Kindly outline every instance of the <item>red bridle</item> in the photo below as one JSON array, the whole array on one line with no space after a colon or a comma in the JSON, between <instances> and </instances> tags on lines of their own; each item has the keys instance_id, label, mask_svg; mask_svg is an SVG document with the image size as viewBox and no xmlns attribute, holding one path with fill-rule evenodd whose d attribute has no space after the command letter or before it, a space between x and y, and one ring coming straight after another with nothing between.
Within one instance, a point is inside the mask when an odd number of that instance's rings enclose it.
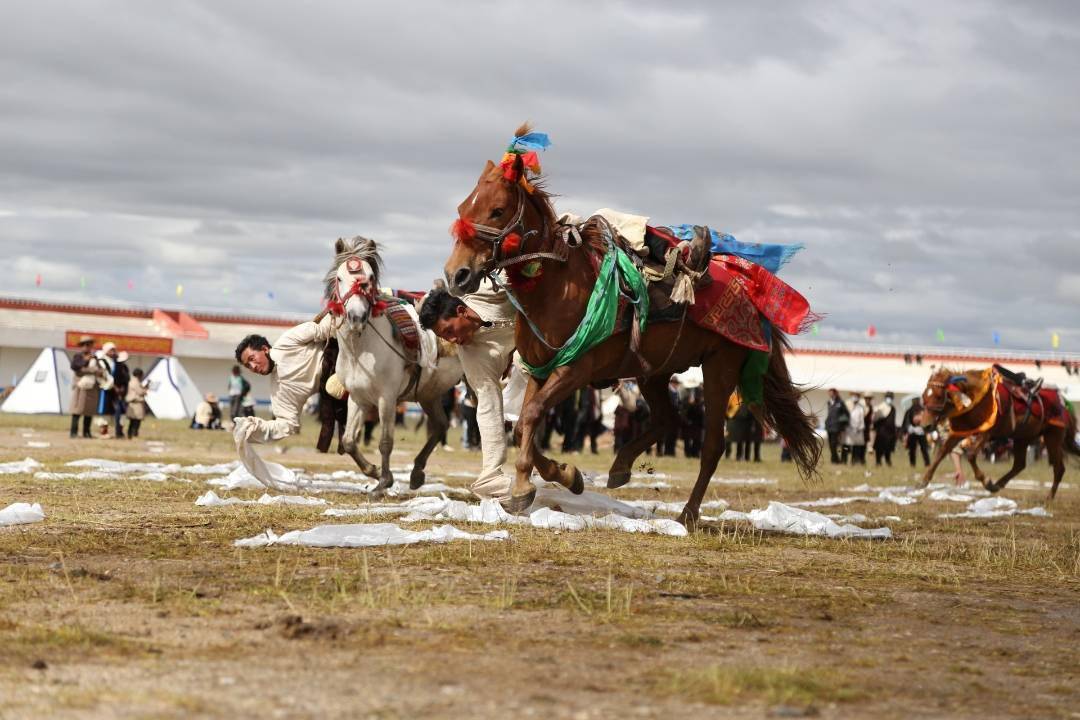
<instances>
[{"instance_id":1,"label":"red bridle","mask_svg":"<svg viewBox=\"0 0 1080 720\"><path fill-rule=\"evenodd\" d=\"M346 269L354 278L348 290L343 295L340 290L341 278L337 280L333 294L327 301L326 305L327 309L332 315L339 316L344 315L345 311L344 306L349 299L355 296L366 297L373 308L375 304L378 289L371 285L369 276L364 271L364 262L356 256L346 259Z\"/></svg>"}]
</instances>

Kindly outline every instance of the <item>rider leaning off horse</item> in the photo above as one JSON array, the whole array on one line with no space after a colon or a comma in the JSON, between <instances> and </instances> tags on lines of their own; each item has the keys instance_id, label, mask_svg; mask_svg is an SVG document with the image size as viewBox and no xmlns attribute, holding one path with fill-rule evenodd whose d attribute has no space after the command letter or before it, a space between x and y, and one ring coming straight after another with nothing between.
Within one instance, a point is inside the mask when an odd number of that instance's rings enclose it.
<instances>
[{"instance_id":1,"label":"rider leaning off horse","mask_svg":"<svg viewBox=\"0 0 1080 720\"><path fill-rule=\"evenodd\" d=\"M419 314L422 327L432 330L438 336L459 346L458 355L468 383L477 396L477 422L481 436L482 466L480 473L470 488L477 496L503 500L509 496L512 478L503 471L507 452L501 379L505 375L514 347L515 311L508 301L506 293L485 280L476 291L459 299L442 289L435 290L425 299Z\"/></svg>"},{"instance_id":2,"label":"rider leaning off horse","mask_svg":"<svg viewBox=\"0 0 1080 720\"><path fill-rule=\"evenodd\" d=\"M331 317L325 316L318 323L311 321L302 323L284 332L272 346L265 336L254 334L245 337L235 349L236 360L254 373L270 377L272 421L256 417L235 418L234 435L258 443L272 442L299 433L301 412L308 398L319 390L323 353L327 342L334 334Z\"/></svg>"}]
</instances>

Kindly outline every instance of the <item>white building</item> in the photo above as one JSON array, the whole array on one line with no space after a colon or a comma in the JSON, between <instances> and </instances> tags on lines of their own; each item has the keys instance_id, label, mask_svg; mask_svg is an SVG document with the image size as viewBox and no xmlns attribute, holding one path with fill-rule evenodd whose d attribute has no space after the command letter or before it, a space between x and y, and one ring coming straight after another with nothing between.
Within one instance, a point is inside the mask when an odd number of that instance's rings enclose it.
<instances>
[{"instance_id":1,"label":"white building","mask_svg":"<svg viewBox=\"0 0 1080 720\"><path fill-rule=\"evenodd\" d=\"M149 371L157 358L170 356L179 359L190 378L202 394L212 392L221 397L227 396L227 378L235 362L234 349L242 338L251 333L263 334L272 343L286 329L311 318L304 315L266 317L161 309L78 305L0 298L0 387L15 386L45 347L63 348L71 355L81 334L95 336L95 348L110 340L129 354L128 366ZM269 384L267 379L244 370L257 402L269 402Z\"/></svg>"}]
</instances>

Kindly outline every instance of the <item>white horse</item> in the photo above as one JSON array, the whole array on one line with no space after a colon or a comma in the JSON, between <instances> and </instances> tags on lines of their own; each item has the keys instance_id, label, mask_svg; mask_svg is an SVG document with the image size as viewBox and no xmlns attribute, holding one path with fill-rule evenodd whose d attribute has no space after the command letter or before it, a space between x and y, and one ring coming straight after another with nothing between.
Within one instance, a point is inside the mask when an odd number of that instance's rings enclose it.
<instances>
[{"instance_id":1,"label":"white horse","mask_svg":"<svg viewBox=\"0 0 1080 720\"><path fill-rule=\"evenodd\" d=\"M388 489L394 482L389 464L393 446L396 408L400 401L415 400L427 415L427 441L415 458L409 485L414 490L424 484L426 461L449 423L442 405L442 397L464 375L460 361L456 356L437 358L438 344L433 332L421 328L412 307L408 308L420 337L419 352L409 352L385 313L377 312L379 281L382 265L376 242L358 236L348 240L336 240L334 265L325 277L327 309L338 318L337 335L339 346L336 374L348 393L348 412L343 447L365 474L380 480L376 490ZM381 430L380 442L381 470L367 460L358 449L365 414L369 408L377 408Z\"/></svg>"}]
</instances>

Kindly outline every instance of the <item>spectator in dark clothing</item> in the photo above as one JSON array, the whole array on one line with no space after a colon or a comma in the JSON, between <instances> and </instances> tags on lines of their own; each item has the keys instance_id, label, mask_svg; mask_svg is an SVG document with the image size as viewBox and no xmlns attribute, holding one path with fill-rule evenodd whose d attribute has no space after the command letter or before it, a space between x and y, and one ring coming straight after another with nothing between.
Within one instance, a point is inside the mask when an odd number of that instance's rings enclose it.
<instances>
[{"instance_id":1,"label":"spectator in dark clothing","mask_svg":"<svg viewBox=\"0 0 1080 720\"><path fill-rule=\"evenodd\" d=\"M684 453L687 458L699 458L703 440L705 416L703 393L702 388L698 387L688 390L685 406L685 423L683 431L684 445Z\"/></svg>"},{"instance_id":2,"label":"spectator in dark clothing","mask_svg":"<svg viewBox=\"0 0 1080 720\"><path fill-rule=\"evenodd\" d=\"M589 439L591 454L598 454L597 437L605 431L602 421L602 413L600 405L599 391L587 385L578 392L577 411L577 437L574 444L575 450L584 452L585 439Z\"/></svg>"},{"instance_id":3,"label":"spectator in dark clothing","mask_svg":"<svg viewBox=\"0 0 1080 720\"><path fill-rule=\"evenodd\" d=\"M827 433L830 452L830 459L833 464L838 464L842 462L839 452L842 435L847 428L850 421L850 414L847 407L840 397L838 391L834 388L829 390L829 396L825 426Z\"/></svg>"},{"instance_id":4,"label":"spectator in dark clothing","mask_svg":"<svg viewBox=\"0 0 1080 720\"><path fill-rule=\"evenodd\" d=\"M448 389L441 399L442 406L448 420L453 417L457 403L457 390L456 386ZM448 423L447 428L443 430L437 442L437 446L446 447L450 447L447 441Z\"/></svg>"},{"instance_id":5,"label":"spectator in dark clothing","mask_svg":"<svg viewBox=\"0 0 1080 720\"><path fill-rule=\"evenodd\" d=\"M920 449L924 462L924 467L929 465L930 460L926 430L924 426L924 412L919 400L915 399L903 417L901 431L904 435L909 457L909 461L912 468L916 467L916 449Z\"/></svg>"},{"instance_id":6,"label":"spectator in dark clothing","mask_svg":"<svg viewBox=\"0 0 1080 720\"><path fill-rule=\"evenodd\" d=\"M114 421L115 439L124 439L125 436L121 421L126 416L126 397L131 375L127 363L128 356L127 352L119 353L112 342L106 342L103 348L107 370L111 373L113 381L112 387L107 391L107 407L111 408Z\"/></svg>"},{"instance_id":7,"label":"spectator in dark clothing","mask_svg":"<svg viewBox=\"0 0 1080 720\"><path fill-rule=\"evenodd\" d=\"M754 418L747 404L742 404L728 424L736 450L735 461L749 461L753 430Z\"/></svg>"},{"instance_id":8,"label":"spectator in dark clothing","mask_svg":"<svg viewBox=\"0 0 1080 720\"><path fill-rule=\"evenodd\" d=\"M344 388L336 378L329 391L327 381L334 376L339 349L336 338L331 338L325 346L320 374L318 414L321 426L316 448L318 452L327 453L335 435L338 439L338 454L344 454L342 441L348 413L348 403L347 396L343 394ZM230 412L233 417L239 417L242 410L242 399L250 390L250 384L242 377L239 366L234 366L233 374L230 378Z\"/></svg>"},{"instance_id":9,"label":"spectator in dark clothing","mask_svg":"<svg viewBox=\"0 0 1080 720\"><path fill-rule=\"evenodd\" d=\"M675 456L678 438L681 433L684 415L684 409L680 389L681 383L677 377L672 377L669 381L668 389L671 405L674 410L676 420L669 425L662 440L657 446L657 455Z\"/></svg>"},{"instance_id":10,"label":"spectator in dark clothing","mask_svg":"<svg viewBox=\"0 0 1080 720\"><path fill-rule=\"evenodd\" d=\"M874 433L874 441L873 446L875 454L876 465L880 466L883 460L886 465L891 467L891 456L895 449L897 437L896 410L893 404L894 397L892 392L888 392L881 404L874 408L872 421Z\"/></svg>"}]
</instances>

